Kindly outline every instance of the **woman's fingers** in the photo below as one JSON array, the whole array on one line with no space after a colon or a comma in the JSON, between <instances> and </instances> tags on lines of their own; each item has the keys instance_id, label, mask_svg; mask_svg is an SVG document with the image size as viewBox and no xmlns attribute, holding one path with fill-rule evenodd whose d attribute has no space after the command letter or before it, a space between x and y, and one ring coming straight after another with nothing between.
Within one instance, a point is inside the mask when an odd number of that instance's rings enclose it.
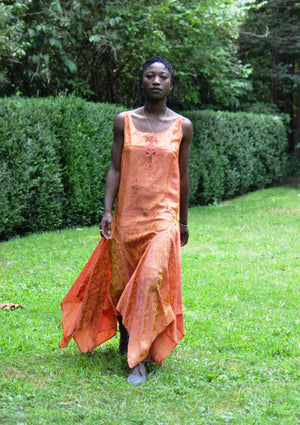
<instances>
[{"instance_id":1,"label":"woman's fingers","mask_svg":"<svg viewBox=\"0 0 300 425\"><path fill-rule=\"evenodd\" d=\"M106 239L112 239L111 230L110 228L104 227L102 228L100 228L100 235Z\"/></svg>"},{"instance_id":2,"label":"woman's fingers","mask_svg":"<svg viewBox=\"0 0 300 425\"><path fill-rule=\"evenodd\" d=\"M185 227L180 227L180 238L181 246L185 246L187 244L189 237L189 232L187 228Z\"/></svg>"},{"instance_id":3,"label":"woman's fingers","mask_svg":"<svg viewBox=\"0 0 300 425\"><path fill-rule=\"evenodd\" d=\"M111 218L109 217L110 218L103 217L102 221L101 219L100 230L100 235L106 239L112 239L111 230Z\"/></svg>"}]
</instances>

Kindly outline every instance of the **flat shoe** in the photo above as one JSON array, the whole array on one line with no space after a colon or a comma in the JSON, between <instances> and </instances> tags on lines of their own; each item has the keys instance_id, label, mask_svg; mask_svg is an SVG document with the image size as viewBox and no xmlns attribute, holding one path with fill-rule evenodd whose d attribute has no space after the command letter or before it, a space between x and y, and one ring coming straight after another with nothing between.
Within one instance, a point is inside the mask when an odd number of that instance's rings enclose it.
<instances>
[{"instance_id":1,"label":"flat shoe","mask_svg":"<svg viewBox=\"0 0 300 425\"><path fill-rule=\"evenodd\" d=\"M141 367L141 363L140 363L136 366L138 366L138 370L140 374L140 376L138 376L131 374L128 377L127 382L134 386L138 386L142 384L147 380L146 376L143 372Z\"/></svg>"}]
</instances>

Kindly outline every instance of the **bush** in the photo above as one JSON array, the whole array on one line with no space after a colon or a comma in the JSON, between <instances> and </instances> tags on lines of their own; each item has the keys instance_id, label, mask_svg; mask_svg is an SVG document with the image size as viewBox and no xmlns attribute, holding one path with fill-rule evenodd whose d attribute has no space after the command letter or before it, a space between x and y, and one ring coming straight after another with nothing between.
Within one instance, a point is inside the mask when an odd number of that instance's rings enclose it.
<instances>
[{"instance_id":1,"label":"bush","mask_svg":"<svg viewBox=\"0 0 300 425\"><path fill-rule=\"evenodd\" d=\"M103 207L105 180L109 165L113 122L117 113L124 109L115 105L90 103L78 98L66 97L35 99L14 98L0 99L0 210L0 238L5 239L18 234L61 228L66 226L91 225L99 222ZM281 181L287 171L287 139L284 124L277 116L205 111L183 113L194 123L194 135L190 165L191 204L207 204Z\"/></svg>"},{"instance_id":2,"label":"bush","mask_svg":"<svg viewBox=\"0 0 300 425\"><path fill-rule=\"evenodd\" d=\"M62 170L60 165L59 146L59 141L50 130L54 118L53 109L48 107L47 102L37 100L33 101L25 101L21 99L5 100L0 103L0 179L1 191L0 200L1 204L0 233L0 238L6 238L15 234L24 234L35 231L56 228L62 225L63 203L63 187L61 181Z\"/></svg>"},{"instance_id":3,"label":"bush","mask_svg":"<svg viewBox=\"0 0 300 425\"><path fill-rule=\"evenodd\" d=\"M114 117L123 109L115 105L90 103L78 98L59 98L59 115L53 129L61 144L60 152L62 169L62 181L64 189L65 199L63 218L64 226L97 224L103 211L103 202L106 177L110 162L110 153L113 134L112 130Z\"/></svg>"},{"instance_id":4,"label":"bush","mask_svg":"<svg viewBox=\"0 0 300 425\"><path fill-rule=\"evenodd\" d=\"M247 113L239 113L204 111L190 111L183 114L190 118L194 125L194 134L190 164L190 184L191 188L190 199L191 204L207 204L221 201L221 200L253 190L262 188L282 181L289 174L288 147L287 133L284 123L286 116L262 115Z\"/></svg>"},{"instance_id":5,"label":"bush","mask_svg":"<svg viewBox=\"0 0 300 425\"><path fill-rule=\"evenodd\" d=\"M112 139L112 125L115 115L122 109L114 105L94 104L75 98L25 99L16 97L0 100L0 182L1 186L0 203L1 212L0 221L0 238L5 239L14 235L22 235L32 232L59 228L69 226L94 224L98 221L103 208L104 185L110 157L110 147Z\"/></svg>"}]
</instances>

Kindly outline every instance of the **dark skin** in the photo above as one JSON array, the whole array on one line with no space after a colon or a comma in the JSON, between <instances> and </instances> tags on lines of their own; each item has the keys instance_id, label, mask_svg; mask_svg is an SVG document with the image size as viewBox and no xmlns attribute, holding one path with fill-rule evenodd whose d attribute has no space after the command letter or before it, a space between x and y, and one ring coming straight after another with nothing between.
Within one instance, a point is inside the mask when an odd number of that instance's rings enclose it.
<instances>
[{"instance_id":1,"label":"dark skin","mask_svg":"<svg viewBox=\"0 0 300 425\"><path fill-rule=\"evenodd\" d=\"M130 112L134 125L140 131L145 132L165 131L173 124L177 117L176 113L167 107L167 97L173 88L173 84L171 80L171 75L165 65L159 62L156 62L147 67L143 74L141 86L145 97L145 105ZM100 226L101 235L106 239L112 239L111 231L112 211L115 199L117 195L121 174L121 161L124 139L124 113L120 113L116 117L113 128L114 136L111 151L111 163L106 182L106 188L104 202L104 214ZM180 186L180 222L185 225L180 225L180 230L181 246L187 245L189 237L189 233L187 225L188 211L189 178L188 173L188 163L190 152L190 145L193 133L193 129L191 121L183 117L182 128L183 134L179 154ZM131 370L131 373L139 376L138 366ZM144 363L141 367L145 370Z\"/></svg>"}]
</instances>

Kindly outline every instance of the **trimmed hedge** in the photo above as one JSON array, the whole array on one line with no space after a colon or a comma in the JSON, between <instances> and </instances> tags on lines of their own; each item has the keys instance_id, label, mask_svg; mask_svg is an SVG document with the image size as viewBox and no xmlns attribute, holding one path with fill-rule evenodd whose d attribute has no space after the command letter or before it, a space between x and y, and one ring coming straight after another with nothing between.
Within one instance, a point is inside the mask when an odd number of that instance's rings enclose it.
<instances>
[{"instance_id":1,"label":"trimmed hedge","mask_svg":"<svg viewBox=\"0 0 300 425\"><path fill-rule=\"evenodd\" d=\"M115 105L90 103L78 98L68 97L29 99L16 97L0 99L0 239L6 239L15 235L22 235L32 232L56 229L69 226L98 224L103 208L105 180L109 165L113 122L117 113L125 109ZM288 164L286 131L283 122L279 117L252 114L205 111L184 112L194 123L194 135L190 165L191 196L190 200L192 204L206 204L279 182L287 173Z\"/></svg>"},{"instance_id":2,"label":"trimmed hedge","mask_svg":"<svg viewBox=\"0 0 300 425\"><path fill-rule=\"evenodd\" d=\"M64 191L63 226L82 225L91 225L98 222L103 211L103 202L106 177L110 162L110 154L113 135L113 124L116 114L124 109L115 105L90 103L78 98L58 98L59 112L56 122L52 128L60 142L60 153L62 173L62 183Z\"/></svg>"},{"instance_id":3,"label":"trimmed hedge","mask_svg":"<svg viewBox=\"0 0 300 425\"><path fill-rule=\"evenodd\" d=\"M281 182L289 173L288 141L286 128L284 122L287 118L283 115L279 116L247 113L238 113L207 111L195 111L183 113L194 123L194 133L190 164L190 203L194 205L204 205L221 201L221 200Z\"/></svg>"},{"instance_id":4,"label":"trimmed hedge","mask_svg":"<svg viewBox=\"0 0 300 425\"><path fill-rule=\"evenodd\" d=\"M114 105L89 103L81 99L69 97L29 99L15 97L0 99L0 211L0 239L6 239L15 235L22 235L32 232L54 229L70 226L96 224L103 210L104 184L110 161L110 148L112 140L112 126L116 114L123 109Z\"/></svg>"},{"instance_id":5,"label":"trimmed hedge","mask_svg":"<svg viewBox=\"0 0 300 425\"><path fill-rule=\"evenodd\" d=\"M60 145L59 141L51 130L52 123L55 119L54 107L46 102L15 100L2 100L0 104L0 206L1 210L0 221L0 235L3 239L15 234L20 234L59 227L62 223L64 194L61 180L62 174L59 151Z\"/></svg>"}]
</instances>

